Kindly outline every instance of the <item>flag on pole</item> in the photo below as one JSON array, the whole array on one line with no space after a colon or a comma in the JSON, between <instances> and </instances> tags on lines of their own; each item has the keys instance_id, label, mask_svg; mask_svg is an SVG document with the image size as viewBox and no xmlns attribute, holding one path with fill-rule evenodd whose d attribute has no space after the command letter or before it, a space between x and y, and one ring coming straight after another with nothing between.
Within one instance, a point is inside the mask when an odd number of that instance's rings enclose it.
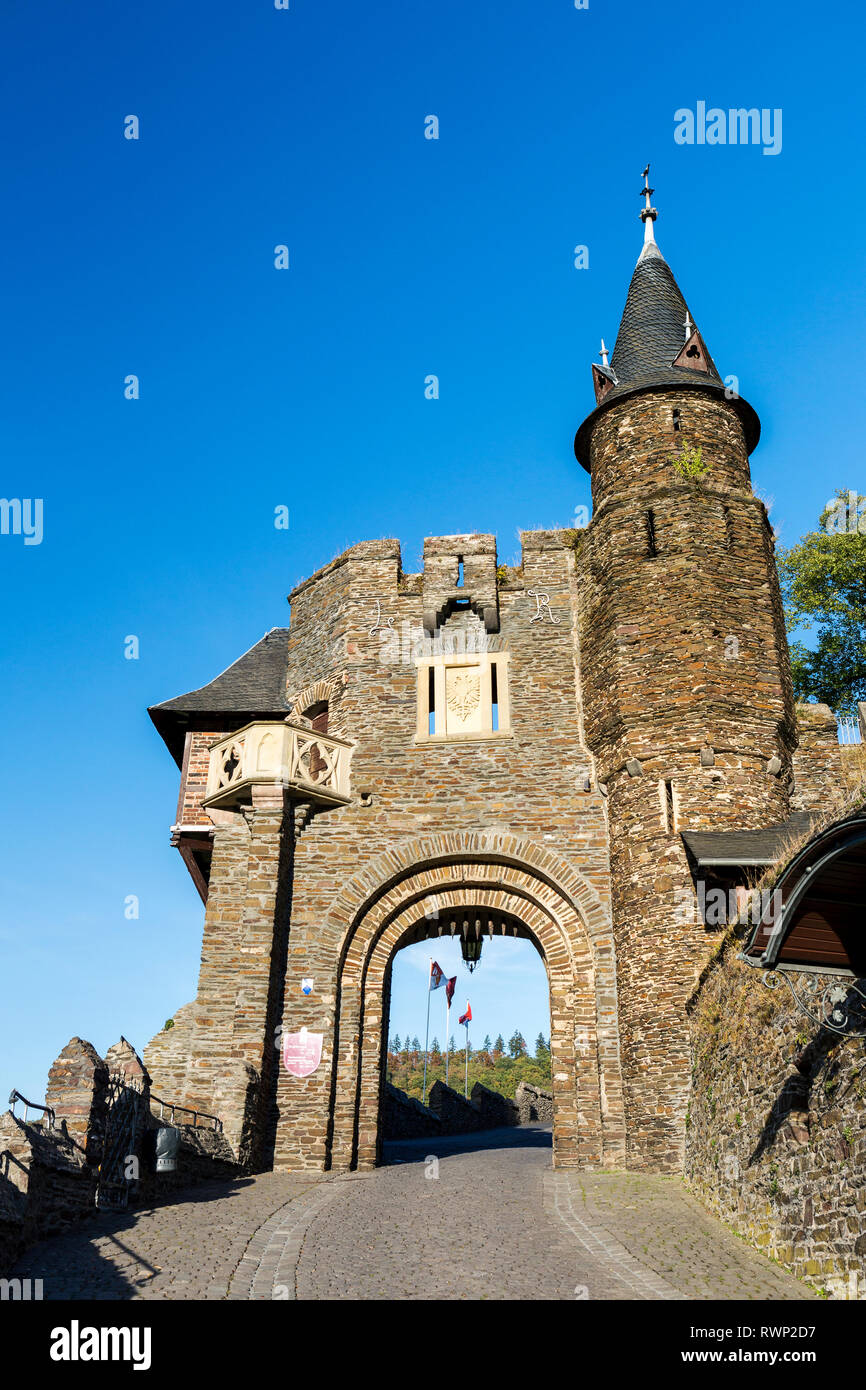
<instances>
[{"instance_id":1,"label":"flag on pole","mask_svg":"<svg viewBox=\"0 0 866 1390\"><path fill-rule=\"evenodd\" d=\"M459 1025L468 1025L472 1018L471 1006L467 1000L467 1008L465 1014L459 1017L458 1021Z\"/></svg>"},{"instance_id":2,"label":"flag on pole","mask_svg":"<svg viewBox=\"0 0 866 1390\"><path fill-rule=\"evenodd\" d=\"M446 986L446 995L447 1007L450 1008L456 985L457 976L447 979Z\"/></svg>"},{"instance_id":3,"label":"flag on pole","mask_svg":"<svg viewBox=\"0 0 866 1390\"><path fill-rule=\"evenodd\" d=\"M429 991L436 990L446 983L446 978L444 972L439 965L435 961L431 961L429 987Z\"/></svg>"}]
</instances>

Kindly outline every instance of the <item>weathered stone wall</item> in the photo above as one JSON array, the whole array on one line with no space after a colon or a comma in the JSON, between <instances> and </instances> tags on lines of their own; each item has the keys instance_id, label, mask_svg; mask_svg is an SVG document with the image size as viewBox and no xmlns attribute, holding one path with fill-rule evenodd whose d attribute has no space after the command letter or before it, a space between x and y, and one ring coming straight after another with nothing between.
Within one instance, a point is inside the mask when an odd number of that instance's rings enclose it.
<instances>
[{"instance_id":1,"label":"weathered stone wall","mask_svg":"<svg viewBox=\"0 0 866 1390\"><path fill-rule=\"evenodd\" d=\"M54 1111L57 1124L64 1127L80 1147L88 1162L95 1165L101 1160L106 1117L106 1093L109 1077L109 1068L90 1043L78 1037L73 1037L50 1068L46 1093L46 1105Z\"/></svg>"},{"instance_id":2,"label":"weathered stone wall","mask_svg":"<svg viewBox=\"0 0 866 1390\"><path fill-rule=\"evenodd\" d=\"M553 1124L553 1093L522 1081L517 1088L514 1101L517 1111L518 1123L522 1125L537 1124Z\"/></svg>"},{"instance_id":3,"label":"weathered stone wall","mask_svg":"<svg viewBox=\"0 0 866 1390\"><path fill-rule=\"evenodd\" d=\"M794 787L791 800L792 809L799 811L816 811L823 814L830 812L844 800L846 779L844 763L845 752L839 744L836 719L829 707L823 704L798 703L796 707L799 741L793 756Z\"/></svg>"},{"instance_id":4,"label":"weathered stone wall","mask_svg":"<svg viewBox=\"0 0 866 1390\"><path fill-rule=\"evenodd\" d=\"M763 973L736 960L737 942L733 941L711 965L694 999L690 1016L693 1078L687 1128L685 1177L697 1196L727 1224L768 1255L837 1298L866 1297L866 1047L816 1026L799 1010L783 980L773 992L763 984ZM835 982L833 976L798 973L791 980L816 1015L820 992ZM846 993L851 981L836 976Z\"/></svg>"},{"instance_id":5,"label":"weathered stone wall","mask_svg":"<svg viewBox=\"0 0 866 1390\"><path fill-rule=\"evenodd\" d=\"M523 1082L518 1087L513 1101L476 1081L468 1101L457 1091L438 1080L431 1088L428 1107L389 1083L385 1086L383 1119L385 1139L416 1138L458 1134L523 1125L552 1125L554 1120L553 1093Z\"/></svg>"},{"instance_id":6,"label":"weathered stone wall","mask_svg":"<svg viewBox=\"0 0 866 1390\"><path fill-rule=\"evenodd\" d=\"M608 903L607 836L603 800L594 785L592 757L583 744L574 634L576 581L569 533L524 533L521 574L498 588L499 640L509 653L511 735L452 742L417 741L415 643L422 637L425 602L419 577L401 574L399 547L392 540L356 546L292 593L288 696L324 678L334 683L328 728L354 739L352 788L368 795L342 808L320 812L306 825L295 847L283 1027L292 1033L302 1026L324 1035L323 1063L313 1076L299 1080L279 1070L276 1159L278 1166L319 1168L332 1162L347 1166L376 1148L384 990L376 997L351 944L365 932L364 918L411 870L426 876L415 897L436 887L429 873L438 849L454 863L453 841L463 835L466 860L501 866L484 902L493 908L512 874L505 847L529 844L550 875L555 861L580 876L592 923L579 916L561 931L553 964L560 973L552 1038L554 1065L560 1074L557 1146L562 1161L602 1162L602 1106L610 1144L606 1163L621 1161L622 1129L617 1020ZM436 570L431 602L445 602L448 554L455 584L458 554L471 555L474 538L439 538L429 554ZM534 622L539 606L529 589L549 594L551 615ZM361 1070L361 1133L344 1140L358 1109L358 1066ZM465 598L475 602L470 562L465 560ZM592 981L588 998L574 982L577 967ZM478 557L491 562L493 538L482 538ZM304 975L316 982L309 997L300 990ZM371 928L364 951L375 949L376 935ZM486 611L492 600L485 586L480 605Z\"/></svg>"},{"instance_id":7,"label":"weathered stone wall","mask_svg":"<svg viewBox=\"0 0 866 1390\"><path fill-rule=\"evenodd\" d=\"M521 1118L514 1102L476 1081L470 1094L470 1100L480 1117L481 1125L485 1128L498 1128L516 1125ZM552 1123L553 1116L551 1107L550 1123Z\"/></svg>"},{"instance_id":8,"label":"weathered stone wall","mask_svg":"<svg viewBox=\"0 0 866 1390\"><path fill-rule=\"evenodd\" d=\"M419 1101L393 1085L386 1083L383 1101L383 1111L382 1122L385 1139L393 1140L441 1136L443 1129L441 1119Z\"/></svg>"},{"instance_id":9,"label":"weathered stone wall","mask_svg":"<svg viewBox=\"0 0 866 1390\"><path fill-rule=\"evenodd\" d=\"M173 1016L171 1029L163 1028L149 1043L143 1053L144 1064L151 1079L151 1086L154 1094L171 1103L179 1103L181 1095L185 1094L187 1070L189 1062L196 1001L183 1005Z\"/></svg>"},{"instance_id":10,"label":"weathered stone wall","mask_svg":"<svg viewBox=\"0 0 866 1390\"><path fill-rule=\"evenodd\" d=\"M189 1062L179 1103L221 1117L229 1143L243 1165L258 1167L266 1158L273 1080L279 1057L277 1029L281 1012L294 834L291 814L285 815L284 795L280 787L256 787L246 815L221 810L211 813L216 825L197 999L193 1012Z\"/></svg>"},{"instance_id":11,"label":"weathered stone wall","mask_svg":"<svg viewBox=\"0 0 866 1390\"><path fill-rule=\"evenodd\" d=\"M769 524L763 503L752 495L742 426L733 408L700 391L659 391L618 402L600 416L592 438L593 521L578 545L580 633L587 741L597 759L599 782L607 786L619 1003L630 1166L676 1171L681 1167L689 1075L689 1043L685 1004L713 942L697 915L674 910L694 888L680 832L687 829L757 828L786 820L792 751L796 735L789 662ZM700 447L710 471L701 486L679 480L669 460L686 443ZM680 430L673 428L673 407L680 411Z\"/></svg>"},{"instance_id":12,"label":"weathered stone wall","mask_svg":"<svg viewBox=\"0 0 866 1390\"><path fill-rule=\"evenodd\" d=\"M136 1136L129 1139L129 1154L121 1149L123 1177L129 1182L128 1197L131 1203L150 1203L168 1192L203 1181L237 1176L239 1165L225 1135L214 1127L202 1128L178 1122L180 1141L176 1170L170 1173L156 1173L156 1134L164 1123L149 1111L149 1075L131 1044L123 1037L101 1058L89 1042L76 1037L65 1047L51 1069L46 1098L56 1117L53 1126L49 1115L32 1124L8 1111L0 1115L0 1274L10 1267L24 1246L57 1232L94 1212L100 1181L100 1166L111 1151L113 1128L110 1081L119 1078L124 1085L123 1097L129 1100L131 1087L138 1112ZM128 1159L137 1159L137 1176L125 1172Z\"/></svg>"},{"instance_id":13,"label":"weathered stone wall","mask_svg":"<svg viewBox=\"0 0 866 1390\"><path fill-rule=\"evenodd\" d=\"M97 1182L97 1166L88 1162L80 1144L60 1126L52 1130L43 1122L30 1124L8 1111L0 1115L0 1210L5 1217L0 1216L0 1274L6 1271L23 1247L42 1237L56 1233L75 1221L92 1214Z\"/></svg>"}]
</instances>

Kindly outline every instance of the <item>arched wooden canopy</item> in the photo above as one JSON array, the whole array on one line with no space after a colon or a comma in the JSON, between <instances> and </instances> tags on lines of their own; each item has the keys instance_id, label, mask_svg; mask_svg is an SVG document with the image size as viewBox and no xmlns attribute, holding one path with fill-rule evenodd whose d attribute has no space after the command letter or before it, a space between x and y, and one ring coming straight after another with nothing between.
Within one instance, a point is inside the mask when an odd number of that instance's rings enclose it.
<instances>
[{"instance_id":1,"label":"arched wooden canopy","mask_svg":"<svg viewBox=\"0 0 866 1390\"><path fill-rule=\"evenodd\" d=\"M866 814L862 811L829 827L812 837L780 874L764 906L759 924L754 928L742 957L750 964L768 969L824 970L856 977L866 976Z\"/></svg>"}]
</instances>

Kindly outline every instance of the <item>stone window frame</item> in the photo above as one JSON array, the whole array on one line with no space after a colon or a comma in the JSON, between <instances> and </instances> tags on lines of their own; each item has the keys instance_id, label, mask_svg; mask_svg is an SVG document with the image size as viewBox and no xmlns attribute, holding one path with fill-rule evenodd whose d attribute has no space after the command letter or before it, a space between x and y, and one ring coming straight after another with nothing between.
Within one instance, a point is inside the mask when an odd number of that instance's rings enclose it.
<instances>
[{"instance_id":1,"label":"stone window frame","mask_svg":"<svg viewBox=\"0 0 866 1390\"><path fill-rule=\"evenodd\" d=\"M415 658L417 681L417 698L416 743L433 743L475 741L512 737L508 672L509 652L505 650L477 653L445 653ZM460 733L436 732L431 734L429 730L429 696L430 670L433 669L435 711L446 710L446 669L458 666L479 668L481 677L481 704L488 721L477 731ZM492 668L496 665L497 689L498 726L495 730L492 724Z\"/></svg>"}]
</instances>

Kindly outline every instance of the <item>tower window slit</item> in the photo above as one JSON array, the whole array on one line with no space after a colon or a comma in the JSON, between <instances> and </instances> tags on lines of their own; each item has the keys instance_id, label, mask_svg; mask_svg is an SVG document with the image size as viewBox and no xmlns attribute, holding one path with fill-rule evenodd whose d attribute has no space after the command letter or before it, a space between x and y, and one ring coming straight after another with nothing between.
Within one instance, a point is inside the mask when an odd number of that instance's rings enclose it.
<instances>
[{"instance_id":1,"label":"tower window slit","mask_svg":"<svg viewBox=\"0 0 866 1390\"><path fill-rule=\"evenodd\" d=\"M672 781L666 779L663 784L664 789L666 828L672 834L675 829L675 816L673 790Z\"/></svg>"},{"instance_id":2,"label":"tower window slit","mask_svg":"<svg viewBox=\"0 0 866 1390\"><path fill-rule=\"evenodd\" d=\"M431 665L428 669L428 734L432 736L436 733L435 724L435 686L434 669Z\"/></svg>"},{"instance_id":3,"label":"tower window slit","mask_svg":"<svg viewBox=\"0 0 866 1390\"><path fill-rule=\"evenodd\" d=\"M680 431L680 411L676 407L673 411L673 427L674 431Z\"/></svg>"},{"instance_id":4,"label":"tower window slit","mask_svg":"<svg viewBox=\"0 0 866 1390\"><path fill-rule=\"evenodd\" d=\"M733 525L729 507L724 506L725 540L725 545L727 549L731 549L733 541Z\"/></svg>"},{"instance_id":5,"label":"tower window slit","mask_svg":"<svg viewBox=\"0 0 866 1390\"><path fill-rule=\"evenodd\" d=\"M458 558L458 570L456 587L460 588L464 587L464 565L462 556Z\"/></svg>"},{"instance_id":6,"label":"tower window slit","mask_svg":"<svg viewBox=\"0 0 866 1390\"><path fill-rule=\"evenodd\" d=\"M492 729L497 732L499 728L498 682L497 677L497 664L494 660L490 665L491 677L492 709Z\"/></svg>"},{"instance_id":7,"label":"tower window slit","mask_svg":"<svg viewBox=\"0 0 866 1390\"><path fill-rule=\"evenodd\" d=\"M655 558L658 554L655 526L655 518L653 510L649 509L646 514L647 546L647 558Z\"/></svg>"}]
</instances>

